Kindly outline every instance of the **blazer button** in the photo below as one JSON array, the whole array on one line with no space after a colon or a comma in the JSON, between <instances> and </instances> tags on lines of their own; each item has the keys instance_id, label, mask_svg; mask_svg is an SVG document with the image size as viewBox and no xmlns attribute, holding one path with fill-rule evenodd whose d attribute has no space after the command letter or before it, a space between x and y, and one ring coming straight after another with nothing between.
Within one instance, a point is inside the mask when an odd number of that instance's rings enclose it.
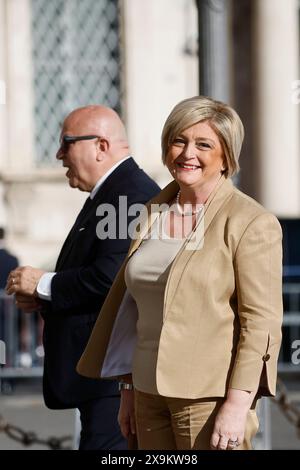
<instances>
[{"instance_id":1,"label":"blazer button","mask_svg":"<svg viewBox=\"0 0 300 470\"><path fill-rule=\"evenodd\" d=\"M270 354L265 354L262 359L263 359L264 362L267 362L270 358Z\"/></svg>"}]
</instances>

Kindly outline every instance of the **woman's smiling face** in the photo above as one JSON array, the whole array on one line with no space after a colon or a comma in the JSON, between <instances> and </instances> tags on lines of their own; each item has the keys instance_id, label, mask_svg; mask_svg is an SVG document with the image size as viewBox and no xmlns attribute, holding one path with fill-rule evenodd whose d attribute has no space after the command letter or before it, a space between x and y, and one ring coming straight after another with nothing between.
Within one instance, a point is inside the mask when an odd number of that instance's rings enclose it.
<instances>
[{"instance_id":1,"label":"woman's smiling face","mask_svg":"<svg viewBox=\"0 0 300 470\"><path fill-rule=\"evenodd\" d=\"M224 169L225 171L224 153L218 136L207 121L203 121L196 124L185 130L173 140L169 147L166 158L166 164L171 174L180 186L188 186L192 188L203 187L208 183L216 181Z\"/></svg>"}]
</instances>

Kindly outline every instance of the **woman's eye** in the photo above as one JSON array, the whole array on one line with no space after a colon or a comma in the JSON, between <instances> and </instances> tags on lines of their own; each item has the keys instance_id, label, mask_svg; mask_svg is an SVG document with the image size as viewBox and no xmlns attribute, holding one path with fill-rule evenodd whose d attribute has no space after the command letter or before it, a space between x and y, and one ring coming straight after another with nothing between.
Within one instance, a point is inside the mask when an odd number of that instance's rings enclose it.
<instances>
[{"instance_id":1,"label":"woman's eye","mask_svg":"<svg viewBox=\"0 0 300 470\"><path fill-rule=\"evenodd\" d=\"M212 147L207 143L201 142L203 143L199 143L196 145L200 148L210 149Z\"/></svg>"},{"instance_id":2,"label":"woman's eye","mask_svg":"<svg viewBox=\"0 0 300 470\"><path fill-rule=\"evenodd\" d=\"M184 145L185 143L183 139L182 139L176 138L178 139L174 139L173 144L177 144L177 145L179 144Z\"/></svg>"}]
</instances>

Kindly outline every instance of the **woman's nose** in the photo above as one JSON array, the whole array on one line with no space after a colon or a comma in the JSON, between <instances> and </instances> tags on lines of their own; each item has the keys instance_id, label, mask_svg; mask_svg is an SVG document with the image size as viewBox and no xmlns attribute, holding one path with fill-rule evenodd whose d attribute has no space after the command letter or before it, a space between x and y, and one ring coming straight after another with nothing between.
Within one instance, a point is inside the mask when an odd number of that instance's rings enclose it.
<instances>
[{"instance_id":1,"label":"woman's nose","mask_svg":"<svg viewBox=\"0 0 300 470\"><path fill-rule=\"evenodd\" d=\"M196 156L197 155L195 146L191 145L187 145L184 147L183 154L186 158L192 158Z\"/></svg>"}]
</instances>

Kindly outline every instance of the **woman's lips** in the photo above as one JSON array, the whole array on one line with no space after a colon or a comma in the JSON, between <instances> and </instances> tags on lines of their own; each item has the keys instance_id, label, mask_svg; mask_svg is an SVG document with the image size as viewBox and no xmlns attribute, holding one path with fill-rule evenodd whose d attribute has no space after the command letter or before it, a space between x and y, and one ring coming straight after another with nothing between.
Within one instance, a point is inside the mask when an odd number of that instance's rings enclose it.
<instances>
[{"instance_id":1,"label":"woman's lips","mask_svg":"<svg viewBox=\"0 0 300 470\"><path fill-rule=\"evenodd\" d=\"M186 171L195 171L199 169L201 169L201 167L196 165L187 164L183 163L176 163L176 166L180 168L181 170Z\"/></svg>"}]
</instances>

